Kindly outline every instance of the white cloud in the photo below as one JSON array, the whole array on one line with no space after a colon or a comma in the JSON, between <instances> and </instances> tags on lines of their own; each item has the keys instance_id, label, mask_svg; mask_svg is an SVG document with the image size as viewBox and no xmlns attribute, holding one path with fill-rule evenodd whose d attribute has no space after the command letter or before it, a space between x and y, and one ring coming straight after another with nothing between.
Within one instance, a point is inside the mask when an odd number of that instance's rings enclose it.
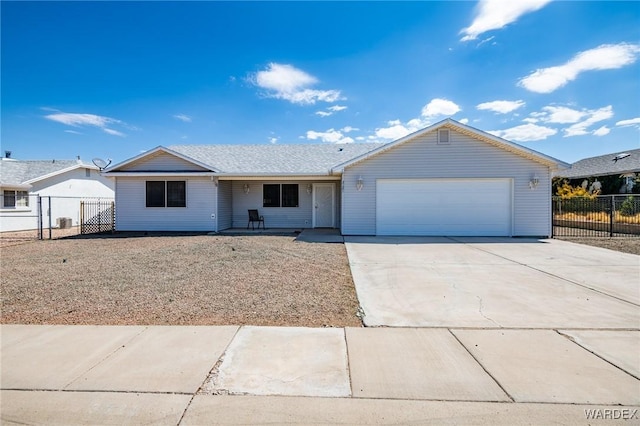
<instances>
[{"instance_id":1,"label":"white cloud","mask_svg":"<svg viewBox=\"0 0 640 426\"><path fill-rule=\"evenodd\" d=\"M348 109L347 108L347 106L338 105L334 105L327 108L326 107L326 111L316 111L315 114L324 117L330 116L337 112Z\"/></svg>"},{"instance_id":2,"label":"white cloud","mask_svg":"<svg viewBox=\"0 0 640 426\"><path fill-rule=\"evenodd\" d=\"M443 115L453 115L461 110L459 106L453 102L446 99L435 98L422 108L422 117L433 117Z\"/></svg>"},{"instance_id":3,"label":"white cloud","mask_svg":"<svg viewBox=\"0 0 640 426\"><path fill-rule=\"evenodd\" d=\"M361 129L350 126L346 126L342 128L341 131L347 133L354 131L357 131Z\"/></svg>"},{"instance_id":4,"label":"white cloud","mask_svg":"<svg viewBox=\"0 0 640 426\"><path fill-rule=\"evenodd\" d=\"M614 45L602 45L592 49L578 53L570 60L562 65L539 69L519 81L518 85L530 91L538 93L550 93L576 79L579 74L586 71L596 70L617 69L633 63L636 61L640 53L640 45L636 44L622 43Z\"/></svg>"},{"instance_id":5,"label":"white cloud","mask_svg":"<svg viewBox=\"0 0 640 426\"><path fill-rule=\"evenodd\" d=\"M103 128L110 123L116 123L120 121L111 118L92 114L71 113L57 112L59 113L49 114L44 117L47 119L76 127L87 125Z\"/></svg>"},{"instance_id":6,"label":"white cloud","mask_svg":"<svg viewBox=\"0 0 640 426\"><path fill-rule=\"evenodd\" d=\"M537 116L546 122L563 124L570 123L575 123L590 113L586 110L580 111L571 108L560 106L547 106L542 108L543 112L541 113L537 113Z\"/></svg>"},{"instance_id":7,"label":"white cloud","mask_svg":"<svg viewBox=\"0 0 640 426\"><path fill-rule=\"evenodd\" d=\"M640 117L639 117L631 119L623 120L622 120L615 123L617 127L618 126L640 126Z\"/></svg>"},{"instance_id":8,"label":"white cloud","mask_svg":"<svg viewBox=\"0 0 640 426\"><path fill-rule=\"evenodd\" d=\"M476 15L470 26L461 30L460 33L465 35L460 41L475 40L481 34L488 31L502 28L509 24L514 22L523 15L540 9L552 0L481 0L478 4L476 10Z\"/></svg>"},{"instance_id":9,"label":"white cloud","mask_svg":"<svg viewBox=\"0 0 640 426\"><path fill-rule=\"evenodd\" d=\"M276 144L278 142L279 138L280 137L268 137L269 142L272 144Z\"/></svg>"},{"instance_id":10,"label":"white cloud","mask_svg":"<svg viewBox=\"0 0 640 426\"><path fill-rule=\"evenodd\" d=\"M584 135L591 132L587 128L598 122L609 119L614 116L611 104L609 106L601 108L597 110L588 110L585 115L587 118L582 121L578 122L563 130L565 137Z\"/></svg>"},{"instance_id":11,"label":"white cloud","mask_svg":"<svg viewBox=\"0 0 640 426\"><path fill-rule=\"evenodd\" d=\"M464 119L460 119L459 122L463 124L468 124L469 120L468 118L462 118Z\"/></svg>"},{"instance_id":12,"label":"white cloud","mask_svg":"<svg viewBox=\"0 0 640 426\"><path fill-rule=\"evenodd\" d=\"M100 128L106 133L117 136L125 136L124 133L106 127L112 124L117 124L126 126L122 121L112 118L93 114L77 113L56 112L44 116L46 119L75 127L87 126ZM136 128L132 127L130 128L134 129ZM71 133L72 131L67 131Z\"/></svg>"},{"instance_id":13,"label":"white cloud","mask_svg":"<svg viewBox=\"0 0 640 426\"><path fill-rule=\"evenodd\" d=\"M513 101L499 100L494 101L482 103L475 107L479 110L487 110L492 111L498 113L505 114L513 111L525 105L525 102L521 100Z\"/></svg>"},{"instance_id":14,"label":"white cloud","mask_svg":"<svg viewBox=\"0 0 640 426\"><path fill-rule=\"evenodd\" d=\"M487 132L508 140L518 142L528 142L532 141L543 140L557 133L558 130L547 127L529 123L503 130L497 130Z\"/></svg>"},{"instance_id":15,"label":"white cloud","mask_svg":"<svg viewBox=\"0 0 640 426\"><path fill-rule=\"evenodd\" d=\"M174 117L172 118L185 122L192 122L192 118L191 117L184 114L177 114L172 116Z\"/></svg>"},{"instance_id":16,"label":"white cloud","mask_svg":"<svg viewBox=\"0 0 640 426\"><path fill-rule=\"evenodd\" d=\"M320 140L324 142L337 144L350 143L354 142L354 139L343 134L342 131L336 130L332 128L325 132L307 131L306 138L310 140Z\"/></svg>"},{"instance_id":17,"label":"white cloud","mask_svg":"<svg viewBox=\"0 0 640 426\"><path fill-rule=\"evenodd\" d=\"M106 133L111 135L123 137L126 136L125 134L116 130L108 128L103 128L103 131Z\"/></svg>"},{"instance_id":18,"label":"white cloud","mask_svg":"<svg viewBox=\"0 0 640 426\"><path fill-rule=\"evenodd\" d=\"M307 73L290 65L286 64L270 63L265 70L250 75L249 80L255 85L266 90L265 96L286 100L295 104L314 104L319 101L327 102L331 103L342 99L340 90L317 90L309 88L318 83L318 79Z\"/></svg>"},{"instance_id":19,"label":"white cloud","mask_svg":"<svg viewBox=\"0 0 640 426\"><path fill-rule=\"evenodd\" d=\"M434 98L422 108L420 117L411 119L404 124L399 120L393 120L388 122L386 127L376 128L374 138L392 140L398 139L428 126L433 123L435 117L453 115L462 110L459 106L453 102L446 99Z\"/></svg>"},{"instance_id":20,"label":"white cloud","mask_svg":"<svg viewBox=\"0 0 640 426\"><path fill-rule=\"evenodd\" d=\"M594 131L593 130L593 135L598 136L602 136L606 135L610 133L610 129L605 125Z\"/></svg>"},{"instance_id":21,"label":"white cloud","mask_svg":"<svg viewBox=\"0 0 640 426\"><path fill-rule=\"evenodd\" d=\"M74 134L81 135L82 133L77 131L71 130L66 130L63 132Z\"/></svg>"}]
</instances>

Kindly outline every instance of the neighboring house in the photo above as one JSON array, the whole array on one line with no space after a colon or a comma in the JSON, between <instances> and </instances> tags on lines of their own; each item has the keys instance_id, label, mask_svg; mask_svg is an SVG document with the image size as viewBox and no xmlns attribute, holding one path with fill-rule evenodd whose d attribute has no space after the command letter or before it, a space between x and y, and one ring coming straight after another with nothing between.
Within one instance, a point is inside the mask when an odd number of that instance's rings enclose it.
<instances>
[{"instance_id":1,"label":"neighboring house","mask_svg":"<svg viewBox=\"0 0 640 426\"><path fill-rule=\"evenodd\" d=\"M609 154L593 157L583 159L573 164L570 169L564 170L558 173L557 177L569 179L571 186L583 185L588 188L593 188L594 182L599 182L594 188L600 188L602 194L622 194L636 192L640 189L640 185L637 178L640 177L640 149L635 149L622 152Z\"/></svg>"},{"instance_id":2,"label":"neighboring house","mask_svg":"<svg viewBox=\"0 0 640 426\"><path fill-rule=\"evenodd\" d=\"M248 209L257 209L264 216L267 228L339 228L344 235L439 235L462 236L549 236L551 232L551 174L568 165L550 157L447 118L438 123L388 144L298 145L189 145L156 148L109 168L104 174L116 179L116 230L214 231L247 227Z\"/></svg>"},{"instance_id":3,"label":"neighboring house","mask_svg":"<svg viewBox=\"0 0 640 426\"><path fill-rule=\"evenodd\" d=\"M74 160L18 160L5 157L0 160L0 190L2 194L0 208L0 231L10 231L38 229L38 196L46 198L42 214L45 227L49 225L49 213L55 226L58 217L72 218L72 226L78 225L80 200L84 197L89 198L99 197L114 198L114 182L100 174L98 167L84 163L80 159Z\"/></svg>"}]
</instances>

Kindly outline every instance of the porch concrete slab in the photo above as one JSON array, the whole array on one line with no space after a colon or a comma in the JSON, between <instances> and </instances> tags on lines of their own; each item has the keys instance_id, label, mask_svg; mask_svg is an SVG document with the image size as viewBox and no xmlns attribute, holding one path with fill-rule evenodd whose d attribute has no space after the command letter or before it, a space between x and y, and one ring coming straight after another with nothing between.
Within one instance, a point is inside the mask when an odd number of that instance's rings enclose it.
<instances>
[{"instance_id":1,"label":"porch concrete slab","mask_svg":"<svg viewBox=\"0 0 640 426\"><path fill-rule=\"evenodd\" d=\"M180 424L185 425L222 424L231 425L316 424L347 424L352 425L409 424L432 425L452 424L477 425L505 425L512 426L538 424L540 425L611 424L611 419L596 418L587 420L586 414L588 409L591 415L603 414L605 410L611 410L608 414L624 415L626 419L638 419L637 407L622 407L557 404L543 404L430 401L366 399L356 398L311 398L289 397L223 396L196 395Z\"/></svg>"},{"instance_id":2,"label":"porch concrete slab","mask_svg":"<svg viewBox=\"0 0 640 426\"><path fill-rule=\"evenodd\" d=\"M640 405L640 381L603 360L553 330L451 330L480 363L516 402Z\"/></svg>"},{"instance_id":3,"label":"porch concrete slab","mask_svg":"<svg viewBox=\"0 0 640 426\"><path fill-rule=\"evenodd\" d=\"M218 375L214 379L214 389L226 391L234 394L312 396L338 397L350 395L347 356L344 329L276 327L242 327L225 353L223 362L219 366Z\"/></svg>"},{"instance_id":4,"label":"porch concrete slab","mask_svg":"<svg viewBox=\"0 0 640 426\"><path fill-rule=\"evenodd\" d=\"M120 349L146 328L142 326L69 326L57 325L44 328L44 332L38 333L2 349L1 358L2 365L0 381L2 389L61 389Z\"/></svg>"},{"instance_id":5,"label":"porch concrete slab","mask_svg":"<svg viewBox=\"0 0 640 426\"><path fill-rule=\"evenodd\" d=\"M70 390L94 390L140 392L160 392L193 393L197 391L238 330L236 326L155 326L147 329L113 355L77 379L66 388Z\"/></svg>"},{"instance_id":6,"label":"porch concrete slab","mask_svg":"<svg viewBox=\"0 0 640 426\"><path fill-rule=\"evenodd\" d=\"M399 399L420 399L470 401L511 401L508 397L449 331L444 329L388 328L347 328L346 332L353 397Z\"/></svg>"},{"instance_id":7,"label":"porch concrete slab","mask_svg":"<svg viewBox=\"0 0 640 426\"><path fill-rule=\"evenodd\" d=\"M48 328L52 327L52 325L34 325L12 324L2 324L0 327L0 346L2 351L3 351L13 344L32 338L45 333Z\"/></svg>"},{"instance_id":8,"label":"porch concrete slab","mask_svg":"<svg viewBox=\"0 0 640 426\"><path fill-rule=\"evenodd\" d=\"M531 265L535 268L550 274L621 299L640 306L640 256L639 258L639 265L633 266L615 265L617 266L601 265L580 266L558 265ZM640 318L638 324L640 327Z\"/></svg>"},{"instance_id":9,"label":"porch concrete slab","mask_svg":"<svg viewBox=\"0 0 640 426\"><path fill-rule=\"evenodd\" d=\"M601 248L554 239L542 239L538 240L524 239L504 239L461 237L452 237L451 239L469 246L524 265L551 265L574 266L631 266L640 267L640 256Z\"/></svg>"},{"instance_id":10,"label":"porch concrete slab","mask_svg":"<svg viewBox=\"0 0 640 426\"><path fill-rule=\"evenodd\" d=\"M510 260L463 245L445 237L358 237L346 236L345 240L348 253L350 265L380 263L393 265L438 264L506 265L514 263Z\"/></svg>"},{"instance_id":11,"label":"porch concrete slab","mask_svg":"<svg viewBox=\"0 0 640 426\"><path fill-rule=\"evenodd\" d=\"M35 391L14 391L4 390L0 392L2 403L0 410L0 423L8 425L12 424L71 425L138 425L142 424L177 425L190 400L191 395L83 392Z\"/></svg>"},{"instance_id":12,"label":"porch concrete slab","mask_svg":"<svg viewBox=\"0 0 640 426\"><path fill-rule=\"evenodd\" d=\"M339 230L337 229L313 229L305 229L300 233L296 239L296 241L302 242L319 243L343 243L344 239Z\"/></svg>"},{"instance_id":13,"label":"porch concrete slab","mask_svg":"<svg viewBox=\"0 0 640 426\"><path fill-rule=\"evenodd\" d=\"M619 368L631 374L640 379L640 331L636 330L623 331L611 330L558 330L563 334L567 335L578 344L613 364Z\"/></svg>"},{"instance_id":14,"label":"porch concrete slab","mask_svg":"<svg viewBox=\"0 0 640 426\"><path fill-rule=\"evenodd\" d=\"M367 326L456 327L557 328L637 328L640 320L640 307L616 299L574 284L560 278L520 265L467 265L434 265L417 263L409 265L395 265L387 263L350 265L359 301L365 313L364 322Z\"/></svg>"}]
</instances>

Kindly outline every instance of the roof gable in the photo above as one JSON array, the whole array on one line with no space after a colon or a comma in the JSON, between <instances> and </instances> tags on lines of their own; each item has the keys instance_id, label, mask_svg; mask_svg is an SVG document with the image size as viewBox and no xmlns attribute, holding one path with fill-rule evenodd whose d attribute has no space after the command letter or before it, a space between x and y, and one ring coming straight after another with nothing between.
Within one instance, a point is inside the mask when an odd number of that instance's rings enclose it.
<instances>
[{"instance_id":1,"label":"roof gable","mask_svg":"<svg viewBox=\"0 0 640 426\"><path fill-rule=\"evenodd\" d=\"M105 174L124 172L144 173L145 172L217 172L218 170L195 159L189 157L183 154L164 147L160 146L117 164L105 170Z\"/></svg>"},{"instance_id":2,"label":"roof gable","mask_svg":"<svg viewBox=\"0 0 640 426\"><path fill-rule=\"evenodd\" d=\"M569 164L533 150L463 124L451 119L445 119L428 127L413 133L348 161L334 167L334 171L341 171L348 167L366 160L388 150L414 140L428 133L435 132L444 128L456 131L487 143L494 146L548 166L553 170L561 169L569 167Z\"/></svg>"}]
</instances>

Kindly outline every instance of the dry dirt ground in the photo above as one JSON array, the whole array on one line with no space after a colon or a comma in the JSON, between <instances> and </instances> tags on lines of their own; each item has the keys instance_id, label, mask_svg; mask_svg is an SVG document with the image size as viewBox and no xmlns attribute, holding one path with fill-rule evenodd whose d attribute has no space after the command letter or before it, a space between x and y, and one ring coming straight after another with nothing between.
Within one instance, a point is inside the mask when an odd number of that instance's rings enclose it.
<instances>
[{"instance_id":1,"label":"dry dirt ground","mask_svg":"<svg viewBox=\"0 0 640 426\"><path fill-rule=\"evenodd\" d=\"M1 323L50 324L107 324L278 325L319 327L324 326L362 326L357 314L358 304L344 245L296 242L294 236L134 235L117 235L87 238L77 237L43 241L23 240L1 247L1 284L0 303Z\"/></svg>"},{"instance_id":2,"label":"dry dirt ground","mask_svg":"<svg viewBox=\"0 0 640 426\"><path fill-rule=\"evenodd\" d=\"M599 247L622 252L640 255L640 237L633 237L599 238L596 237L592 238L583 237L581 238L563 237L556 237L556 238L571 242Z\"/></svg>"}]
</instances>

